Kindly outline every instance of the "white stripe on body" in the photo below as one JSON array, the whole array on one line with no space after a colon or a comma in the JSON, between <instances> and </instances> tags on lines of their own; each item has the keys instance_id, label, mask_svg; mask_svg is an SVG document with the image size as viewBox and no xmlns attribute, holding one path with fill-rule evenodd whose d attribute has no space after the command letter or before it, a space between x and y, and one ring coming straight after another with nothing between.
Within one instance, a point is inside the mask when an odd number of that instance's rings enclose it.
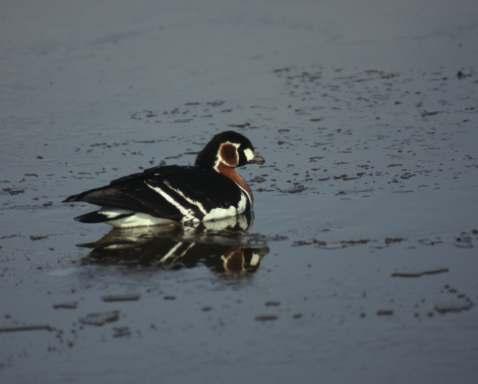
<instances>
[{"instance_id":1,"label":"white stripe on body","mask_svg":"<svg viewBox=\"0 0 478 384\"><path fill-rule=\"evenodd\" d=\"M183 216L182 222L186 222L193 221L198 222L199 220L198 218L194 216L194 212L190 209L185 208L185 207L178 202L172 197L162 189L159 187L154 187L149 184L145 181L145 185L159 194L169 203L179 210L179 211Z\"/></svg>"},{"instance_id":2,"label":"white stripe on body","mask_svg":"<svg viewBox=\"0 0 478 384\"><path fill-rule=\"evenodd\" d=\"M169 183L165 182L165 185L170 189L179 195L185 200L192 205L196 206L205 216L207 213L206 209L204 208L203 204L198 201L192 199L188 197L180 190L171 186Z\"/></svg>"}]
</instances>

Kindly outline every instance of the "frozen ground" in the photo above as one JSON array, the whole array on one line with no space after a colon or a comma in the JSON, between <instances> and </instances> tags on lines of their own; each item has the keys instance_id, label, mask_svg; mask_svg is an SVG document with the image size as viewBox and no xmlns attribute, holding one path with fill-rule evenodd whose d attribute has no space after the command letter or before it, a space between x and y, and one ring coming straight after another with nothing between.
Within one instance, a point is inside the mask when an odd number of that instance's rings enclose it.
<instances>
[{"instance_id":1,"label":"frozen ground","mask_svg":"<svg viewBox=\"0 0 478 384\"><path fill-rule=\"evenodd\" d=\"M478 7L475 1L148 1L59 2L3 1L0 25L0 383L243 382L342 382L474 383L478 374L478 259ZM255 220L247 232L145 233L141 245L111 253L76 246L96 241L108 233L108 227L80 225L71 219L89 208L60 203L67 195L105 183L116 177L164 162L186 164L215 132L232 128L247 135L269 162L242 170L256 192ZM192 245L187 258L161 259L177 243ZM20 326L33 326L29 331L5 332ZM251 259L251 251L260 254L261 260ZM225 265L220 255L231 255Z\"/></svg>"}]
</instances>

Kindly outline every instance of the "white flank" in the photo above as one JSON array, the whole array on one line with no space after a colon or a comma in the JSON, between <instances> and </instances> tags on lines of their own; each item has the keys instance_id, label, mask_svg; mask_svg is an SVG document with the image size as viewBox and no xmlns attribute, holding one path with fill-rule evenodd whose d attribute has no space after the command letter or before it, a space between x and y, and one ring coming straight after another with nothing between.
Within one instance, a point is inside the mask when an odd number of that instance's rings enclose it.
<instances>
[{"instance_id":1,"label":"white flank","mask_svg":"<svg viewBox=\"0 0 478 384\"><path fill-rule=\"evenodd\" d=\"M238 204L238 206L237 213L240 214L244 213L246 211L247 203L247 199L248 199L251 205L252 203L249 194L248 195L247 191L244 191L245 195L243 194L241 194L241 198ZM246 197L244 196L247 196L247 198Z\"/></svg>"},{"instance_id":2,"label":"white flank","mask_svg":"<svg viewBox=\"0 0 478 384\"><path fill-rule=\"evenodd\" d=\"M249 148L247 148L244 150L244 154L247 160L247 161L251 161L255 156L253 151Z\"/></svg>"},{"instance_id":3,"label":"white flank","mask_svg":"<svg viewBox=\"0 0 478 384\"><path fill-rule=\"evenodd\" d=\"M165 191L158 187L154 187L145 182L146 186L153 190L159 194L169 203L178 209L183 216L182 222L192 221L199 221L194 215L193 211L184 207L167 193Z\"/></svg>"},{"instance_id":4,"label":"white flank","mask_svg":"<svg viewBox=\"0 0 478 384\"><path fill-rule=\"evenodd\" d=\"M231 216L220 220L210 221L205 221L204 223L204 227L208 230L215 231L219 231L224 230L229 228L233 228L237 225L239 216Z\"/></svg>"},{"instance_id":5,"label":"white flank","mask_svg":"<svg viewBox=\"0 0 478 384\"><path fill-rule=\"evenodd\" d=\"M196 201L188 197L180 190L173 187L168 183L165 183L169 189L170 189L179 195L185 200L189 203L196 206L205 216L207 213L207 212L203 205L198 201Z\"/></svg>"},{"instance_id":6,"label":"white flank","mask_svg":"<svg viewBox=\"0 0 478 384\"><path fill-rule=\"evenodd\" d=\"M204 216L204 220L206 221L211 220L217 220L222 219L228 217L237 215L237 208L231 205L229 208L213 208L208 214Z\"/></svg>"},{"instance_id":7,"label":"white flank","mask_svg":"<svg viewBox=\"0 0 478 384\"><path fill-rule=\"evenodd\" d=\"M170 224L174 222L174 221L168 219L156 217L147 214L141 213L136 213L127 217L109 221L108 223L112 225L113 227L118 228L128 228L135 227L150 226L164 224Z\"/></svg>"},{"instance_id":8,"label":"white flank","mask_svg":"<svg viewBox=\"0 0 478 384\"><path fill-rule=\"evenodd\" d=\"M113 219L118 216L131 213L131 211L119 209L105 210L101 209L103 210L98 211L99 214L106 216L107 219Z\"/></svg>"},{"instance_id":9,"label":"white flank","mask_svg":"<svg viewBox=\"0 0 478 384\"><path fill-rule=\"evenodd\" d=\"M203 220L216 220L221 219L232 216L235 216L244 212L246 208L247 203L247 199L245 195L241 193L241 198L238 204L237 208L232 205L227 208L214 208L205 215Z\"/></svg>"}]
</instances>

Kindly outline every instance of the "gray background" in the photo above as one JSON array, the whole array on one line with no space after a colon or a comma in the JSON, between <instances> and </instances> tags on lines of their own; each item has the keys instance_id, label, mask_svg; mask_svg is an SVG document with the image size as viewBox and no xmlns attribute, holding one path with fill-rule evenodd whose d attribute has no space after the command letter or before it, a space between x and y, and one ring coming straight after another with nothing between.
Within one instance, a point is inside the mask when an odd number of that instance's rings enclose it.
<instances>
[{"instance_id":1,"label":"gray background","mask_svg":"<svg viewBox=\"0 0 478 384\"><path fill-rule=\"evenodd\" d=\"M44 1L2 1L0 26L0 326L20 324L48 324L62 332L0 333L0 382L7 383L247 382L359 382L475 383L478 370L478 321L476 308L467 304L477 302L478 186L477 116L478 104L478 7L475 1L212 1ZM172 271L81 264L88 251L74 245L97 239L109 231L105 226L84 226L71 219L87 209L60 203L66 196L163 161L187 165L213 134L238 124L268 161L264 166L241 170L255 191L255 223L250 232L267 238L270 250L256 273L243 279L227 279L203 267ZM120 321L101 327L80 326L78 320L90 312L120 309ZM104 304L102 294L140 292L139 302ZM416 278L391 278L393 272L418 272L447 267L450 272ZM53 303L77 301L76 310L54 310ZM129 326L130 336L114 337L114 327ZM436 307L468 309L457 313L439 314ZM275 321L256 321L256 315L276 315ZM392 316L376 316L380 309L393 310Z\"/></svg>"}]
</instances>

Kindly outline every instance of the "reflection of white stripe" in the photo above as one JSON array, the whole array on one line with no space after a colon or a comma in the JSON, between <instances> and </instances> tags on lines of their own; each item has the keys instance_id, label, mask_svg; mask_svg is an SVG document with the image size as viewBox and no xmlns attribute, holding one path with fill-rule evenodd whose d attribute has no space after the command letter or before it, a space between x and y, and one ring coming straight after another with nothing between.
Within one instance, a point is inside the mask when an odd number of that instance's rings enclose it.
<instances>
[{"instance_id":1,"label":"reflection of white stripe","mask_svg":"<svg viewBox=\"0 0 478 384\"><path fill-rule=\"evenodd\" d=\"M158 193L169 203L178 209L183 216L184 216L183 221L194 220L198 220L194 215L192 211L191 210L186 208L180 204L175 200L168 194L165 191L158 187L154 187L149 184L145 181L145 185L151 189Z\"/></svg>"},{"instance_id":2,"label":"reflection of white stripe","mask_svg":"<svg viewBox=\"0 0 478 384\"><path fill-rule=\"evenodd\" d=\"M175 246L170 249L159 261L161 263L163 263L171 257L174 256L175 252L183 243L184 242L178 242Z\"/></svg>"},{"instance_id":3,"label":"reflection of white stripe","mask_svg":"<svg viewBox=\"0 0 478 384\"><path fill-rule=\"evenodd\" d=\"M184 255L197 243L193 242L181 253L180 258L184 257Z\"/></svg>"},{"instance_id":4,"label":"reflection of white stripe","mask_svg":"<svg viewBox=\"0 0 478 384\"><path fill-rule=\"evenodd\" d=\"M180 190L173 187L168 183L165 182L165 185L173 191L179 195L185 200L189 203L195 206L205 215L207 214L207 212L202 204L198 201L196 201L188 197Z\"/></svg>"}]
</instances>

